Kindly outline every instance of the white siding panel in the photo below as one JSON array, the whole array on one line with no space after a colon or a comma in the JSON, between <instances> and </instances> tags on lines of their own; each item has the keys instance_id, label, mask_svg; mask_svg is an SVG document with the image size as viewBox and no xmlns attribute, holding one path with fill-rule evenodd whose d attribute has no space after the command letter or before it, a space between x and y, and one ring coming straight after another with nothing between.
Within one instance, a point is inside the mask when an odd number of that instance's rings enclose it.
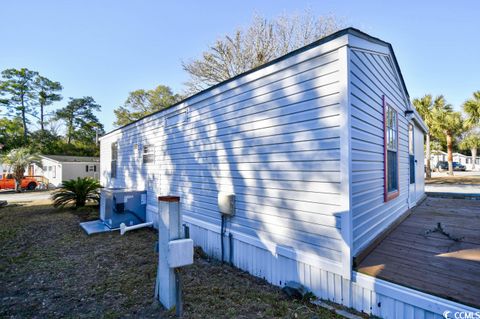
<instances>
[{"instance_id":1,"label":"white siding panel","mask_svg":"<svg viewBox=\"0 0 480 319\"><path fill-rule=\"evenodd\" d=\"M101 181L105 186L147 189L147 218L154 221L157 196L163 194L180 195L184 214L201 221L221 225L217 205L217 198L219 190L234 192L236 196L237 215L229 222L230 230L250 236L267 238L273 242L306 252L313 252L325 260L342 262L341 206L342 191L340 170L341 144L340 120L341 116L338 51L334 50L317 56L305 55L303 62L298 55L289 66L282 62L283 68L266 73L256 79L249 74L250 80L236 87L228 87L218 94L186 101L183 105L148 118L110 134L101 140ZM117 178L110 179L110 144L118 140L118 161ZM154 146L155 162L143 165L141 153L144 144ZM264 272L264 266L252 261L244 266L257 274ZM180 112L185 112L183 123L177 115L174 126L164 119ZM215 240L212 233L207 241L207 247ZM133 144L140 146L136 157L133 150Z\"/></svg>"},{"instance_id":2,"label":"white siding panel","mask_svg":"<svg viewBox=\"0 0 480 319\"><path fill-rule=\"evenodd\" d=\"M362 274L354 272L351 280L345 279L333 270L334 265L326 265L318 262L313 255L301 255L291 251L289 247L283 250L276 242L272 242L263 237L251 237L232 231L233 251L229 252L228 236L225 236L225 261L228 261L231 253L233 265L282 288L289 281L294 281L306 286L316 297L344 305L377 317L397 319L428 318L441 319L444 311L461 312L474 312L479 310L404 287ZM191 237L197 246L201 246L206 253L220 259L220 238L218 225L210 225L191 218L187 218L187 223L190 228Z\"/></svg>"},{"instance_id":3,"label":"white siding panel","mask_svg":"<svg viewBox=\"0 0 480 319\"><path fill-rule=\"evenodd\" d=\"M352 204L353 226L353 251L355 255L364 248L384 229L392 223L403 213L407 210L409 168L408 157L408 127L404 112L408 106L397 74L390 61L390 57L376 53L357 50L352 50L350 75L351 91L350 99L352 114ZM385 203L383 189L384 185L384 166L383 111L382 98L384 94L389 104L397 110L399 118L399 177L400 193L397 198ZM381 315L391 316L382 312Z\"/></svg>"}]
</instances>

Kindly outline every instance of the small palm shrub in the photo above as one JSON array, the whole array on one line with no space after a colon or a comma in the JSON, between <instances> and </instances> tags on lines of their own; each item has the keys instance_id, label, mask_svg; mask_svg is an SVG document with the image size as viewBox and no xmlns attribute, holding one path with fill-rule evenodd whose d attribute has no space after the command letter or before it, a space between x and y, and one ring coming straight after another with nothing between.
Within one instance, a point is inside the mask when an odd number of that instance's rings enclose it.
<instances>
[{"instance_id":1,"label":"small palm shrub","mask_svg":"<svg viewBox=\"0 0 480 319\"><path fill-rule=\"evenodd\" d=\"M96 180L89 177L82 178L78 177L77 179L72 179L67 181L63 181L63 186L55 191L52 195L52 199L54 202L54 207L63 207L70 204L74 205L74 208L84 207L87 202L91 202L98 203L100 199L100 195L99 190L101 187L100 182Z\"/></svg>"}]
</instances>

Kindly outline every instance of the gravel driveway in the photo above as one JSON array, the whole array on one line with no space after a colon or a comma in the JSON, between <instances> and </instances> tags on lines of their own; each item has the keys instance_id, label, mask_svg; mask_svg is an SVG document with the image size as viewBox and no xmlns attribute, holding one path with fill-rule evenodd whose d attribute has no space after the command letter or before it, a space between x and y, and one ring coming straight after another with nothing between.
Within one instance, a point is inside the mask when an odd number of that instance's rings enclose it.
<instances>
[{"instance_id":1,"label":"gravel driveway","mask_svg":"<svg viewBox=\"0 0 480 319\"><path fill-rule=\"evenodd\" d=\"M52 193L51 189L50 191L26 191L19 193L14 192L14 191L9 190L7 191L0 191L0 201L5 200L9 202L9 203L14 202L29 202L41 200L49 200Z\"/></svg>"}]
</instances>

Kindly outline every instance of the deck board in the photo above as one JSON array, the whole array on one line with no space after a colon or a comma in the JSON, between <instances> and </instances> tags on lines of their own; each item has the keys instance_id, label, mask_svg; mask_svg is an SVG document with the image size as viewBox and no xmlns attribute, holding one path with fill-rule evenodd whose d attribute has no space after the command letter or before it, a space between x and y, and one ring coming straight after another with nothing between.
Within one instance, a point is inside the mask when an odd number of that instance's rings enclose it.
<instances>
[{"instance_id":1,"label":"deck board","mask_svg":"<svg viewBox=\"0 0 480 319\"><path fill-rule=\"evenodd\" d=\"M480 307L480 201L453 199L429 198L419 206L413 209L412 214L396 228L376 247L360 263L356 269L359 272L451 300L475 307ZM456 237L462 238L458 243L437 232L426 234L428 230L435 228L440 221L445 231Z\"/></svg>"}]
</instances>

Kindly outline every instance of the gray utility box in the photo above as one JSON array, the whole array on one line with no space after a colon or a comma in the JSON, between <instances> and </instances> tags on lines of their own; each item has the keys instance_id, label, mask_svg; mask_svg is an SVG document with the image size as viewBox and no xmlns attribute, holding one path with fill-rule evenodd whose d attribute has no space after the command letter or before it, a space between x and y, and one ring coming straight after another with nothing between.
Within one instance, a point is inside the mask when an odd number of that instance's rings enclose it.
<instances>
[{"instance_id":1,"label":"gray utility box","mask_svg":"<svg viewBox=\"0 0 480 319\"><path fill-rule=\"evenodd\" d=\"M100 207L100 219L110 228L119 228L121 223L125 223L126 226L130 226L142 223L144 223L146 219L146 191L141 191L117 188L106 188L101 190Z\"/></svg>"},{"instance_id":2,"label":"gray utility box","mask_svg":"<svg viewBox=\"0 0 480 319\"><path fill-rule=\"evenodd\" d=\"M222 215L230 216L231 217L235 215L235 195L233 194L223 192L219 192L218 197L218 206L219 210Z\"/></svg>"}]
</instances>

